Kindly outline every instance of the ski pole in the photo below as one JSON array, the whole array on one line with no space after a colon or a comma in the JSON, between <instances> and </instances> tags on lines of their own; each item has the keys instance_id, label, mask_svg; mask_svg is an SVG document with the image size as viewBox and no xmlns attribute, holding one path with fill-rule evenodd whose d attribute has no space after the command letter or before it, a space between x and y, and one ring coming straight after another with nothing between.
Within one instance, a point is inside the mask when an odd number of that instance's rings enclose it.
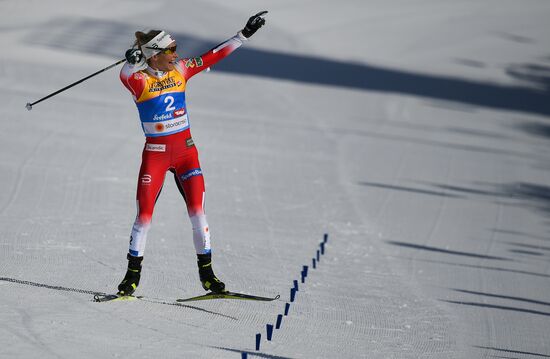
<instances>
[{"instance_id":1,"label":"ski pole","mask_svg":"<svg viewBox=\"0 0 550 359\"><path fill-rule=\"evenodd\" d=\"M126 61L126 59L122 59L113 64L94 73L69 85L46 96L32 103L27 103L26 106L27 110L32 110L32 106L41 102L62 92L76 85L89 79L90 78L110 69Z\"/></svg>"}]
</instances>

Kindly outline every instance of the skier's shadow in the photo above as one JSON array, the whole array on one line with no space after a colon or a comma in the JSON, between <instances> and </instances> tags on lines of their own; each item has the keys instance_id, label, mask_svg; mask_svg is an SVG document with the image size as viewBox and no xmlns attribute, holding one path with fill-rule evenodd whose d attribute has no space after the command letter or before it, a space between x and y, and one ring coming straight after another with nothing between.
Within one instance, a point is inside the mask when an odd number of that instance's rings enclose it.
<instances>
[{"instance_id":1,"label":"skier's shadow","mask_svg":"<svg viewBox=\"0 0 550 359\"><path fill-rule=\"evenodd\" d=\"M71 292L83 294L88 294L94 296L96 295L101 296L108 295L108 293L77 288L53 285L17 279L5 277L0 277L0 281L23 285L31 286L41 288L60 291ZM173 302L166 300L162 300L154 298L145 298L140 300L151 303L162 305L168 305L177 307L181 307L200 311L204 312L229 319L238 320L237 318L220 313L189 305Z\"/></svg>"}]
</instances>

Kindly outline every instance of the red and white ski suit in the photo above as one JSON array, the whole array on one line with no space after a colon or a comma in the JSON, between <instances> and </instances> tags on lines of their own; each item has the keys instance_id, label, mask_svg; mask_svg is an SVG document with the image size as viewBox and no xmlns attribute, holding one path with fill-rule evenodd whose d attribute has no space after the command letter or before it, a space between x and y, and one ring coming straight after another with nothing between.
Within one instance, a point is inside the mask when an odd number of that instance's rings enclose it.
<instances>
[{"instance_id":1,"label":"red and white ski suit","mask_svg":"<svg viewBox=\"0 0 550 359\"><path fill-rule=\"evenodd\" d=\"M191 136L185 96L187 81L196 74L206 69L228 55L241 46L245 39L240 33L198 57L180 59L175 65L175 69L168 72L159 72L149 67L143 70L137 70L127 63L123 67L120 73L120 78L125 87L131 92L139 112L142 128L146 137L137 187L137 216L132 229L129 252L133 256L143 256L148 232L150 228L155 203L162 189L166 172L171 171L174 175L176 183L186 203L193 230L193 240L197 254L205 254L211 251L208 225L204 211L205 186L196 148Z\"/></svg>"}]
</instances>

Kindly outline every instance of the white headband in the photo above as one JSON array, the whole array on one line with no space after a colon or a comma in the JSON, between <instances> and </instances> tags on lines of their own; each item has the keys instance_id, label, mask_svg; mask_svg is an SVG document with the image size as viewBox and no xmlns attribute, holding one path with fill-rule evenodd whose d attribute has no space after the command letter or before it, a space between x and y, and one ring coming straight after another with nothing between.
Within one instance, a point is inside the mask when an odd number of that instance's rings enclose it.
<instances>
[{"instance_id":1,"label":"white headband","mask_svg":"<svg viewBox=\"0 0 550 359\"><path fill-rule=\"evenodd\" d=\"M146 59L148 59L157 54L162 50L155 50L158 49L163 49L168 47L171 43L175 41L171 36L164 31L162 31L151 40L145 44L141 45L141 49Z\"/></svg>"}]
</instances>

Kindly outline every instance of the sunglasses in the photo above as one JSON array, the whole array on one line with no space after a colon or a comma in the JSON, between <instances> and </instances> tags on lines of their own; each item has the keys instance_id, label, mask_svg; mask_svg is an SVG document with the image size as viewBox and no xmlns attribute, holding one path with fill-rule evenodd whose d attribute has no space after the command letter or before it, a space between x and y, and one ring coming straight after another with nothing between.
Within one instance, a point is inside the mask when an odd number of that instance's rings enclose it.
<instances>
[{"instance_id":1,"label":"sunglasses","mask_svg":"<svg viewBox=\"0 0 550 359\"><path fill-rule=\"evenodd\" d=\"M177 45L174 45L174 46L167 48L162 48L146 47L149 49L156 50L160 50L161 53L168 55L174 54L175 53L177 49Z\"/></svg>"}]
</instances>

